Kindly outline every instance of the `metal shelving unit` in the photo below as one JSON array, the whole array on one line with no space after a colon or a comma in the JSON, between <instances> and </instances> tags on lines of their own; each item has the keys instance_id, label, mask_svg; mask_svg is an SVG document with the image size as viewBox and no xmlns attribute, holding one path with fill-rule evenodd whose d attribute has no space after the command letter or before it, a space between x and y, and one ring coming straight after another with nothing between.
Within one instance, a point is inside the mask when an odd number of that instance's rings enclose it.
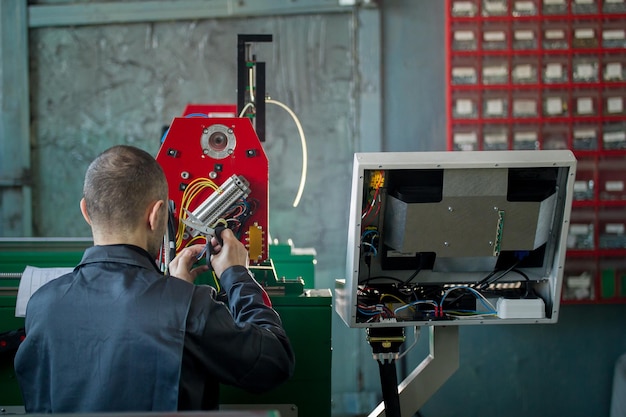
<instances>
[{"instance_id":1,"label":"metal shelving unit","mask_svg":"<svg viewBox=\"0 0 626 417\"><path fill-rule=\"evenodd\" d=\"M573 304L625 303L626 296L626 0L446 0L446 63L447 149L460 151L519 149L572 149L579 161L563 291L563 302Z\"/></svg>"}]
</instances>

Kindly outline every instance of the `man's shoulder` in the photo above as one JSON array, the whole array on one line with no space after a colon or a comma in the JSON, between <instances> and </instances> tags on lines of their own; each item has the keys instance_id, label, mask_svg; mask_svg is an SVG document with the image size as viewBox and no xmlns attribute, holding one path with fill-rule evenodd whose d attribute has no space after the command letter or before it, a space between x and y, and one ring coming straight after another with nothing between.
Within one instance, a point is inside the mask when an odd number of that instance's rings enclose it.
<instances>
[{"instance_id":1,"label":"man's shoulder","mask_svg":"<svg viewBox=\"0 0 626 417\"><path fill-rule=\"evenodd\" d=\"M44 284L33 293L33 297L34 296L39 293L43 293L53 291L58 291L59 289L64 288L71 284L75 278L75 270L62 275L49 281Z\"/></svg>"},{"instance_id":2,"label":"man's shoulder","mask_svg":"<svg viewBox=\"0 0 626 417\"><path fill-rule=\"evenodd\" d=\"M74 271L60 276L47 282L33 292L28 301L29 308L33 308L30 306L42 305L46 305L59 299L58 294L63 294L75 279Z\"/></svg>"}]
</instances>

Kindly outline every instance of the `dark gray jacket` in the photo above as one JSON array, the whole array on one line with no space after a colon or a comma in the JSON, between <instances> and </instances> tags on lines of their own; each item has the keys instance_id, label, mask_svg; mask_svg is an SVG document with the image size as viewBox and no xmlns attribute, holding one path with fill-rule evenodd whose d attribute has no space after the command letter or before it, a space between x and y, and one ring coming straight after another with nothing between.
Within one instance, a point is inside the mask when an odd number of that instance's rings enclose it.
<instances>
[{"instance_id":1,"label":"dark gray jacket","mask_svg":"<svg viewBox=\"0 0 626 417\"><path fill-rule=\"evenodd\" d=\"M50 282L35 292L28 303L26 315L26 336L15 357L15 368L27 411L41 413L128 411L162 411L212 409L217 408L220 382L260 393L275 387L293 375L294 355L277 313L267 303L267 295L245 267L231 267L222 274L221 284L228 298L228 306L216 300L216 292L211 286L196 286L179 279L162 275L146 251L128 244L90 247L74 271Z\"/></svg>"}]
</instances>

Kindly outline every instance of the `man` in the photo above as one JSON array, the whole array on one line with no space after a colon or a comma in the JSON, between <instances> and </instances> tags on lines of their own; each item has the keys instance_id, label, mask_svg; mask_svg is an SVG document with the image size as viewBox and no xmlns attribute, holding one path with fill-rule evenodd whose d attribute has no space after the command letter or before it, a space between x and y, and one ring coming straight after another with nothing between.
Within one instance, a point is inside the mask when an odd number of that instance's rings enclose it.
<instances>
[{"instance_id":1,"label":"man","mask_svg":"<svg viewBox=\"0 0 626 417\"><path fill-rule=\"evenodd\" d=\"M256 392L268 390L287 380L293 373L294 355L277 313L263 301L267 295L248 270L248 253L228 228L222 234L223 244L211 239L215 254L211 256L211 264L228 298L228 306L216 300L213 287L192 285L197 276L209 268L205 266L193 267L204 246L196 245L182 250L169 266L170 276L163 275L155 263L167 224L167 182L162 170L154 158L142 150L128 146L116 146L99 155L87 169L80 209L92 230L94 246L86 250L80 263L71 273L51 281L35 292L28 303L26 315L26 336L15 357L15 368L27 411L40 413L197 410L217 408L220 382Z\"/></svg>"}]
</instances>

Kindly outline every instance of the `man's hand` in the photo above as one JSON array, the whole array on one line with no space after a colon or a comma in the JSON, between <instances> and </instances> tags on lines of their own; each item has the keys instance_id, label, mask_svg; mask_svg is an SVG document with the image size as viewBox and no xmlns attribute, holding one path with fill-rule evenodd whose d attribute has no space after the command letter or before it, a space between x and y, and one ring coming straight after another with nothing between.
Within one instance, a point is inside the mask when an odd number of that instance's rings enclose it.
<instances>
[{"instance_id":1,"label":"man's hand","mask_svg":"<svg viewBox=\"0 0 626 417\"><path fill-rule=\"evenodd\" d=\"M218 278L220 277L223 272L231 266L240 265L247 268L249 264L248 252L244 246L234 235L230 229L224 229L221 233L222 244L221 245L215 237L210 240L213 247L213 254L210 259L213 268Z\"/></svg>"},{"instance_id":2,"label":"man's hand","mask_svg":"<svg viewBox=\"0 0 626 417\"><path fill-rule=\"evenodd\" d=\"M198 261L197 257L202 253L205 245L197 244L185 248L169 263L169 273L174 277L193 283L200 274L208 270L208 266L204 263L201 265L194 268L193 265Z\"/></svg>"}]
</instances>

